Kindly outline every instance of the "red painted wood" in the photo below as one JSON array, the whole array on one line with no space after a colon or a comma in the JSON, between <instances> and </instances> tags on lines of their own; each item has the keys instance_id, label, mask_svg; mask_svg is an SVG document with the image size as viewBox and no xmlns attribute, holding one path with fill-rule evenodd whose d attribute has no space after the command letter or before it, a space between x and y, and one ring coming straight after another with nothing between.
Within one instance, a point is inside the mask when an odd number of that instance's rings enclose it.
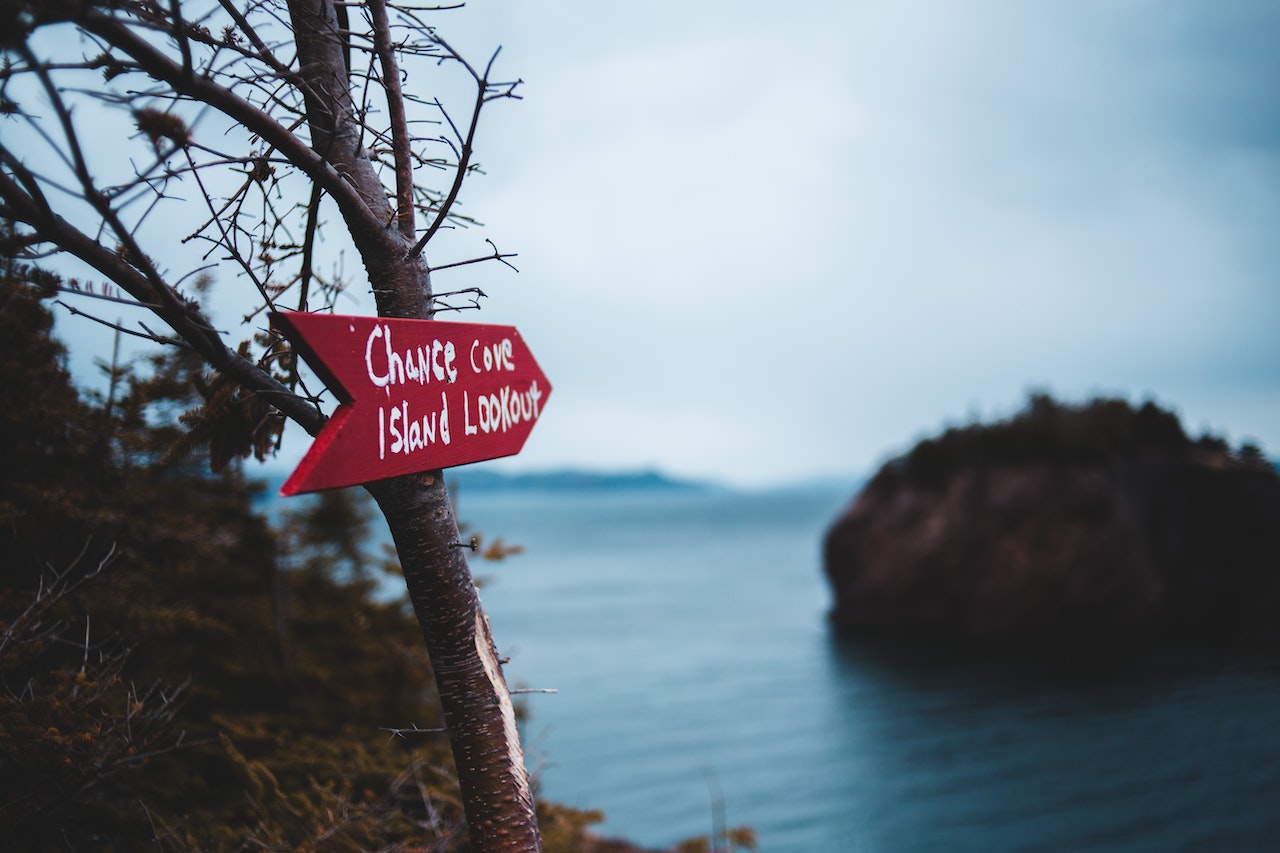
<instances>
[{"instance_id":1,"label":"red painted wood","mask_svg":"<svg viewBox=\"0 0 1280 853\"><path fill-rule=\"evenodd\" d=\"M516 329L509 326L290 312L272 313L273 323L341 402L280 492L285 496L357 484L417 472L518 454L540 414L552 388Z\"/></svg>"}]
</instances>

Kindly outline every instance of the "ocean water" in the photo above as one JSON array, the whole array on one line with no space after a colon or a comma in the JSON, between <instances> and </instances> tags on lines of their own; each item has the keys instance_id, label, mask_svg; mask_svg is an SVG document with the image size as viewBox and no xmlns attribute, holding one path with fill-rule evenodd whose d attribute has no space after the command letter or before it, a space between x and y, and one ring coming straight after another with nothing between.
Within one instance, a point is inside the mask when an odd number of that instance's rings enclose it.
<instances>
[{"instance_id":1,"label":"ocean water","mask_svg":"<svg viewBox=\"0 0 1280 853\"><path fill-rule=\"evenodd\" d=\"M731 826L753 826L763 851L1280 851L1280 670L1270 665L1166 651L1080 665L1028 655L974 660L936 650L839 643L824 621L829 599L819 563L822 534L851 494L816 489L770 492L461 493L459 513L475 530L524 546L524 554L474 565L511 686L559 691L524 696L526 756L544 796L573 806L605 810L601 831L658 848L711 831L717 807Z\"/></svg>"}]
</instances>

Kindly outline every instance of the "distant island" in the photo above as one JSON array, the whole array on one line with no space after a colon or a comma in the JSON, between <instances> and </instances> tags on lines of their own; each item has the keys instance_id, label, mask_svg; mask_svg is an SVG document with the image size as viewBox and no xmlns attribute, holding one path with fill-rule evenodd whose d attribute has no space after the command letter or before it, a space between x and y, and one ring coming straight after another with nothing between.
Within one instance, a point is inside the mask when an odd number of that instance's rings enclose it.
<instances>
[{"instance_id":1,"label":"distant island","mask_svg":"<svg viewBox=\"0 0 1280 853\"><path fill-rule=\"evenodd\" d=\"M553 470L540 472L508 473L472 466L464 466L445 471L445 477L451 485L455 484L464 492L481 491L703 491L715 488L710 483L670 477L654 470L623 472L607 472L572 469Z\"/></svg>"},{"instance_id":2,"label":"distant island","mask_svg":"<svg viewBox=\"0 0 1280 853\"><path fill-rule=\"evenodd\" d=\"M1188 438L1175 415L1149 403L1135 409L1125 401L1101 399L1073 407L1036 394L1019 415L999 423L951 429L885 464L831 527L824 540L825 571L834 595L833 622L842 634L929 637L966 641L1046 640L1081 646L1160 638L1237 643L1280 650L1280 480L1275 465L1251 444L1234 450L1215 437Z\"/></svg>"},{"instance_id":3,"label":"distant island","mask_svg":"<svg viewBox=\"0 0 1280 853\"><path fill-rule=\"evenodd\" d=\"M462 466L445 470L445 477L450 486L463 493L530 492L680 492L709 491L718 487L710 482L671 477L654 470L611 472L571 469L559 469L537 472L504 472L481 466ZM273 473L265 478L265 498L272 499L278 496L280 486L289 475L280 473Z\"/></svg>"}]
</instances>

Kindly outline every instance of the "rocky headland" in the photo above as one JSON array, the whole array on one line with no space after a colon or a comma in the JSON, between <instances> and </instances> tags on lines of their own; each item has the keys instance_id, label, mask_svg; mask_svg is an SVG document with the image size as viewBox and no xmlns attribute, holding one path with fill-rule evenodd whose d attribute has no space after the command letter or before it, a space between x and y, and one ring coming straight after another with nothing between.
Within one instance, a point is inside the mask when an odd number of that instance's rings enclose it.
<instances>
[{"instance_id":1,"label":"rocky headland","mask_svg":"<svg viewBox=\"0 0 1280 853\"><path fill-rule=\"evenodd\" d=\"M1255 446L1233 450L1217 437L1188 438L1175 415L1150 403L1135 409L1123 400L1099 400L1073 407L1037 394L1020 414L1000 423L951 429L885 464L826 533L824 566L834 594L833 622L842 634L935 637L975 642L1021 640L1113 645L1118 640L1195 640L1280 649L1280 475Z\"/></svg>"}]
</instances>

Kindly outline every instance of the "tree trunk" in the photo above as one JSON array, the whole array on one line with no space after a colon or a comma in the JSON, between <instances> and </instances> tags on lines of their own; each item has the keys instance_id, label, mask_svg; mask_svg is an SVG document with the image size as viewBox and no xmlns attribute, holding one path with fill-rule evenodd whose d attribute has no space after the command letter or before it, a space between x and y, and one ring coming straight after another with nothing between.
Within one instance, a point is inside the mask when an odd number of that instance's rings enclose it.
<instances>
[{"instance_id":1,"label":"tree trunk","mask_svg":"<svg viewBox=\"0 0 1280 853\"><path fill-rule=\"evenodd\" d=\"M478 851L541 851L531 791L510 697L485 616L459 538L456 518L440 471L395 478L366 486L386 516L399 554L408 590L429 652L453 752L473 847Z\"/></svg>"},{"instance_id":2,"label":"tree trunk","mask_svg":"<svg viewBox=\"0 0 1280 853\"><path fill-rule=\"evenodd\" d=\"M463 549L458 547L459 531L443 478L438 471L406 476L367 485L387 520L401 562L408 591L429 652L453 752L473 848L479 853L541 850L535 810L510 696ZM413 219L389 206L385 189L360 143L362 134L350 94L344 35L339 27L333 0L288 0L298 51L299 75L303 80L312 147L349 180L380 227L373 228L370 219L342 211L376 294L379 316L418 319L430 318L431 284L425 259L412 255Z\"/></svg>"}]
</instances>

